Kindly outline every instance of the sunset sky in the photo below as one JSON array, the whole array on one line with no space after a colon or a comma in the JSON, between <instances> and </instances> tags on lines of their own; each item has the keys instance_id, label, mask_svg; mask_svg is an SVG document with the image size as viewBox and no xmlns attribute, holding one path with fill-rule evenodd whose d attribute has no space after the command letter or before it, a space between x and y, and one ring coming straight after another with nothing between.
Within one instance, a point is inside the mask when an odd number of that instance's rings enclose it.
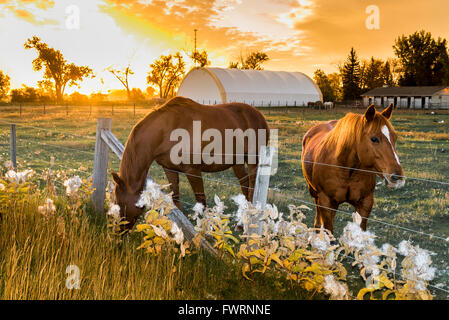
<instances>
[{"instance_id":1,"label":"sunset sky","mask_svg":"<svg viewBox=\"0 0 449 320\"><path fill-rule=\"evenodd\" d=\"M100 91L105 93L110 89L122 89L120 83L105 70L110 66L123 67L130 63L135 73L130 79L131 86L145 89L149 65L160 55L193 48L193 29L198 29L198 48L208 50L213 67L227 67L230 61L252 50L265 51L271 59L264 67L268 70L300 71L312 76L317 67L329 72L336 71L336 66L345 59L351 47L355 46L360 58L378 57L384 58L393 56L392 44L397 36L424 29L434 35L449 39L449 23L447 16L449 0L347 0L343 1L331 0L127 0L18 0L12 1L0 0L0 69L11 77L11 87L16 88L24 84L33 86L43 78L41 74L33 71L31 62L36 56L35 50L25 50L23 46L27 38L36 35L53 47L62 51L66 59L79 65L89 65L97 77L81 82L81 88L69 88L66 92L80 91L87 94ZM380 30L370 30L365 26L369 14L365 11L370 4L378 7L380 15ZM69 15L78 9L80 19L79 29L71 29Z\"/></svg>"}]
</instances>

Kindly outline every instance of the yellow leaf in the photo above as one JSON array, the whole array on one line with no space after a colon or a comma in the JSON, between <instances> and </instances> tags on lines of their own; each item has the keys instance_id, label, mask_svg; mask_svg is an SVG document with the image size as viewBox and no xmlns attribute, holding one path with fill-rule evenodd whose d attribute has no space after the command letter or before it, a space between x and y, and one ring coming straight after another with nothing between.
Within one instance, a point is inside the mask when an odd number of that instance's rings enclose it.
<instances>
[{"instance_id":1,"label":"yellow leaf","mask_svg":"<svg viewBox=\"0 0 449 320\"><path fill-rule=\"evenodd\" d=\"M197 249L201 246L200 245L202 239L202 235L199 233L198 233L193 237L192 241Z\"/></svg>"},{"instance_id":2,"label":"yellow leaf","mask_svg":"<svg viewBox=\"0 0 449 320\"><path fill-rule=\"evenodd\" d=\"M379 281L379 282L383 283L383 285L389 289L393 289L394 287L394 285L392 281L388 279L389 278L385 275L380 275L378 279Z\"/></svg>"},{"instance_id":3,"label":"yellow leaf","mask_svg":"<svg viewBox=\"0 0 449 320\"><path fill-rule=\"evenodd\" d=\"M136 231L138 232L142 232L142 231L147 229L150 228L150 225L146 224L140 224L136 226Z\"/></svg>"},{"instance_id":4,"label":"yellow leaf","mask_svg":"<svg viewBox=\"0 0 449 320\"><path fill-rule=\"evenodd\" d=\"M261 263L259 259L256 257L250 257L250 263L254 265L254 264Z\"/></svg>"},{"instance_id":5,"label":"yellow leaf","mask_svg":"<svg viewBox=\"0 0 449 320\"><path fill-rule=\"evenodd\" d=\"M233 247L231 247L227 245L226 244L225 248L234 258L235 256L235 254L232 248Z\"/></svg>"},{"instance_id":6,"label":"yellow leaf","mask_svg":"<svg viewBox=\"0 0 449 320\"><path fill-rule=\"evenodd\" d=\"M304 284L304 288L308 291L310 291L314 289L315 287L315 285L310 281L306 280Z\"/></svg>"},{"instance_id":7,"label":"yellow leaf","mask_svg":"<svg viewBox=\"0 0 449 320\"><path fill-rule=\"evenodd\" d=\"M137 248L137 249L141 249L148 246L148 245L152 243L152 241L150 240L148 240L144 242L138 247Z\"/></svg>"},{"instance_id":8,"label":"yellow leaf","mask_svg":"<svg viewBox=\"0 0 449 320\"><path fill-rule=\"evenodd\" d=\"M364 288L360 290L357 296L358 301L359 300L363 300L364 296L368 293L370 293L374 291L373 289L368 288Z\"/></svg>"},{"instance_id":9,"label":"yellow leaf","mask_svg":"<svg viewBox=\"0 0 449 320\"><path fill-rule=\"evenodd\" d=\"M290 274L292 275L288 275L287 280L291 279L295 281L296 281L298 277L297 276L296 274Z\"/></svg>"},{"instance_id":10,"label":"yellow leaf","mask_svg":"<svg viewBox=\"0 0 449 320\"><path fill-rule=\"evenodd\" d=\"M242 271L242 275L247 279L251 281L253 280L251 279L247 276L247 272L251 271L250 270L250 268L249 264L246 264L246 262L243 266Z\"/></svg>"},{"instance_id":11,"label":"yellow leaf","mask_svg":"<svg viewBox=\"0 0 449 320\"><path fill-rule=\"evenodd\" d=\"M395 291L393 290L387 290L383 293L382 298L382 300L388 300L388 297L393 294L395 294Z\"/></svg>"},{"instance_id":12,"label":"yellow leaf","mask_svg":"<svg viewBox=\"0 0 449 320\"><path fill-rule=\"evenodd\" d=\"M237 242L238 244L239 240L233 236L229 234L226 234L225 237L226 238L233 240L236 244Z\"/></svg>"},{"instance_id":13,"label":"yellow leaf","mask_svg":"<svg viewBox=\"0 0 449 320\"><path fill-rule=\"evenodd\" d=\"M281 266L283 266L283 263L282 262L276 254L273 254L269 257Z\"/></svg>"},{"instance_id":14,"label":"yellow leaf","mask_svg":"<svg viewBox=\"0 0 449 320\"><path fill-rule=\"evenodd\" d=\"M149 211L146 217L146 221L148 224L152 224L152 221L156 219L159 215L160 214L156 211L154 210L150 210L152 211Z\"/></svg>"}]
</instances>

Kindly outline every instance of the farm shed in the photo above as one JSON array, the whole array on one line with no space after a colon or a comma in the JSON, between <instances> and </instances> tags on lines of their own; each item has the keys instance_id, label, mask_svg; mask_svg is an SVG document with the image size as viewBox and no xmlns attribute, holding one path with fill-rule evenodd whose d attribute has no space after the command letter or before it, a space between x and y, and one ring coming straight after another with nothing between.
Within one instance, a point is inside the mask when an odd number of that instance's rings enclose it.
<instances>
[{"instance_id":1,"label":"farm shed","mask_svg":"<svg viewBox=\"0 0 449 320\"><path fill-rule=\"evenodd\" d=\"M364 107L374 103L377 106L386 106L392 102L397 108L421 109L449 109L449 87L445 86L424 86L422 87L383 87L377 88L362 94Z\"/></svg>"},{"instance_id":2,"label":"farm shed","mask_svg":"<svg viewBox=\"0 0 449 320\"><path fill-rule=\"evenodd\" d=\"M307 106L308 102L322 101L322 94L319 88L309 77L302 73L298 72L271 71L261 70L249 70L214 68L193 68L185 77L182 82L178 91L178 95L190 98L200 103L207 104L215 104L231 102L241 102L261 107L268 106Z\"/></svg>"}]
</instances>

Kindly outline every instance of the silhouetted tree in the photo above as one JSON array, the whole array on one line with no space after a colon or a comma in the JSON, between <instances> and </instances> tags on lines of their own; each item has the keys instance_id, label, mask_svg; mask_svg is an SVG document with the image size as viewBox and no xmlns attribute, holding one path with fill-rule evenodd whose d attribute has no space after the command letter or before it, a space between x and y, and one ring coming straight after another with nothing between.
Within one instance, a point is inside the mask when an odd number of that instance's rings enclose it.
<instances>
[{"instance_id":1,"label":"silhouetted tree","mask_svg":"<svg viewBox=\"0 0 449 320\"><path fill-rule=\"evenodd\" d=\"M320 89L322 93L324 101L335 101L336 99L336 95L329 79L327 75L321 69L317 69L314 74L314 80Z\"/></svg>"},{"instance_id":2,"label":"silhouetted tree","mask_svg":"<svg viewBox=\"0 0 449 320\"><path fill-rule=\"evenodd\" d=\"M200 51L192 52L189 56L197 66L201 67L205 67L209 65L210 65L211 62L208 59L208 54L206 50L204 50Z\"/></svg>"},{"instance_id":3,"label":"silhouetted tree","mask_svg":"<svg viewBox=\"0 0 449 320\"><path fill-rule=\"evenodd\" d=\"M134 73L131 69L129 63L126 68L120 69L115 69L111 67L110 66L107 70L113 74L121 83L125 88L127 93L127 97L129 101L131 98L131 91L129 87L128 76L134 74Z\"/></svg>"},{"instance_id":4,"label":"silhouetted tree","mask_svg":"<svg viewBox=\"0 0 449 320\"><path fill-rule=\"evenodd\" d=\"M35 49L38 53L38 57L33 60L33 69L36 71L41 71L44 67L44 79L47 80L52 81L54 85L57 101L59 102L63 101L64 92L67 85L70 86L79 86L79 82L88 76L93 77L92 70L86 66L77 66L73 63L68 63L64 58L60 51L49 47L46 43L42 42L40 38L34 36L28 40L24 45L25 49Z\"/></svg>"},{"instance_id":5,"label":"silhouetted tree","mask_svg":"<svg viewBox=\"0 0 449 320\"><path fill-rule=\"evenodd\" d=\"M241 54L238 62L230 62L229 67L229 68L250 69L259 70L263 70L262 64L268 61L269 59L268 55L266 53L260 52L256 51L258 52L252 52L244 58L242 54Z\"/></svg>"},{"instance_id":6,"label":"silhouetted tree","mask_svg":"<svg viewBox=\"0 0 449 320\"><path fill-rule=\"evenodd\" d=\"M0 69L0 100L2 100L7 97L10 87L10 78L7 74L3 73Z\"/></svg>"},{"instance_id":7,"label":"silhouetted tree","mask_svg":"<svg viewBox=\"0 0 449 320\"><path fill-rule=\"evenodd\" d=\"M383 74L384 68L384 64L383 60L372 57L369 61L364 61L362 62L360 79L360 83L359 87L360 87L362 93L384 85L384 79Z\"/></svg>"},{"instance_id":8,"label":"silhouetted tree","mask_svg":"<svg viewBox=\"0 0 449 320\"><path fill-rule=\"evenodd\" d=\"M139 88L132 88L131 92L130 93L131 100L134 101L138 102L139 101L143 101L145 100L145 96L141 89Z\"/></svg>"},{"instance_id":9,"label":"silhouetted tree","mask_svg":"<svg viewBox=\"0 0 449 320\"><path fill-rule=\"evenodd\" d=\"M403 86L420 86L445 85L449 85L449 59L447 45L447 41L439 37L436 41L429 32L423 30L407 36L403 35L397 38L393 47L394 51L400 62L402 67L402 73L399 80L399 84Z\"/></svg>"},{"instance_id":10,"label":"silhouetted tree","mask_svg":"<svg viewBox=\"0 0 449 320\"><path fill-rule=\"evenodd\" d=\"M39 94L37 89L24 85L19 89L15 89L11 90L11 102L14 103L25 103L38 102L39 100Z\"/></svg>"},{"instance_id":11,"label":"silhouetted tree","mask_svg":"<svg viewBox=\"0 0 449 320\"><path fill-rule=\"evenodd\" d=\"M148 74L147 80L148 84L154 84L159 90L159 94L160 98L166 98L170 96L174 96L176 90L185 74L185 63L180 53L178 52L174 55L161 55L155 62L150 65L150 71Z\"/></svg>"}]
</instances>

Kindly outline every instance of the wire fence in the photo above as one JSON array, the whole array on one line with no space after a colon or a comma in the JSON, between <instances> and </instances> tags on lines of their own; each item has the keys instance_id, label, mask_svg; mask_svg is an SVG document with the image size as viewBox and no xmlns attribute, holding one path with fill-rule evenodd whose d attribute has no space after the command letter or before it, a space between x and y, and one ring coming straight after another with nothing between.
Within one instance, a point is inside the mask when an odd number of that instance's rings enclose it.
<instances>
[{"instance_id":1,"label":"wire fence","mask_svg":"<svg viewBox=\"0 0 449 320\"><path fill-rule=\"evenodd\" d=\"M411 233L442 241L446 247L449 242L449 235L444 235L431 233L411 228L369 217L362 217L362 218L384 226L388 228L393 228L398 229L404 232ZM352 218L352 212L328 207L286 194L280 190L273 188L269 188L269 190L284 199L297 202L315 207L319 207L339 213ZM313 165L334 167L338 169L357 171L369 174L383 175L383 173L378 171L362 169L304 160L297 158L282 157L281 161L293 161L313 164ZM67 152L79 152L91 156L93 161L94 152L74 147L69 147L56 144L33 140L33 143L67 154ZM240 184L219 179L215 179L208 176L198 175L175 170L168 169L168 171L176 172L180 174L196 177L222 185L241 188ZM28 126L20 122L19 126L31 129L53 132L79 138L87 139L93 141L96 137L83 135L57 130L33 126ZM88 166L83 170L72 168L61 162L55 162L53 165L57 167L84 175L84 177L88 177L91 170ZM406 179L430 183L444 187L449 186L448 182L404 175L402 177ZM44 167L46 165L50 166L50 161L41 159L32 154L27 154L33 157L32 161L38 163ZM437 286L429 285L432 288L448 294L449 290ZM22 139L16 139L22 145L30 144L30 141ZM7 142L8 135L0 134L0 139ZM0 123L7 125L14 123L8 121L0 120ZM193 207L194 204L184 201L180 202ZM56 182L62 187L64 187L62 183ZM449 270L441 270L441 271L449 273ZM342 219L343 217L336 216L337 219ZM44 169L41 169L41 173L44 173ZM1 145L6 147L7 143Z\"/></svg>"},{"instance_id":2,"label":"wire fence","mask_svg":"<svg viewBox=\"0 0 449 320\"><path fill-rule=\"evenodd\" d=\"M377 171L331 164L317 162L294 158L289 158L283 157L282 161L297 161L322 166L327 166L342 169L367 173L370 174L384 175L384 173ZM362 217L364 219L405 230L438 239L449 241L449 237L435 235L392 224L379 220L367 217ZM268 189L287 199L315 206L321 207L328 210L353 216L352 213L345 211L315 204L302 199L298 199L290 196L285 195L280 191L273 188ZM55 144L46 143L34 140L32 143L34 143L51 148L84 153L92 156L93 157L95 153L92 151L83 150L79 148L63 146ZM168 171L174 172L215 182L225 184L223 185L242 187L238 184L224 181L200 175L196 175L180 171L169 169L165 169ZM411 180L423 181L425 182L448 186L449 182L440 181L409 176L404 175L399 177ZM86 136L57 130L47 129L42 129L71 136L87 138L93 140L96 138L92 136ZM217 154L224 156L230 155L233 156L249 156L246 154ZM22 125L22 127L27 128L42 130L40 127ZM63 168L85 173L84 171L78 170L59 164ZM30 143L29 141L21 139L17 139L17 141L25 143ZM13 123L0 120L0 122L8 124L13 124ZM7 138L4 134L1 138ZM202 153L190 153L198 155ZM260 157L257 155L250 155L251 156Z\"/></svg>"}]
</instances>

